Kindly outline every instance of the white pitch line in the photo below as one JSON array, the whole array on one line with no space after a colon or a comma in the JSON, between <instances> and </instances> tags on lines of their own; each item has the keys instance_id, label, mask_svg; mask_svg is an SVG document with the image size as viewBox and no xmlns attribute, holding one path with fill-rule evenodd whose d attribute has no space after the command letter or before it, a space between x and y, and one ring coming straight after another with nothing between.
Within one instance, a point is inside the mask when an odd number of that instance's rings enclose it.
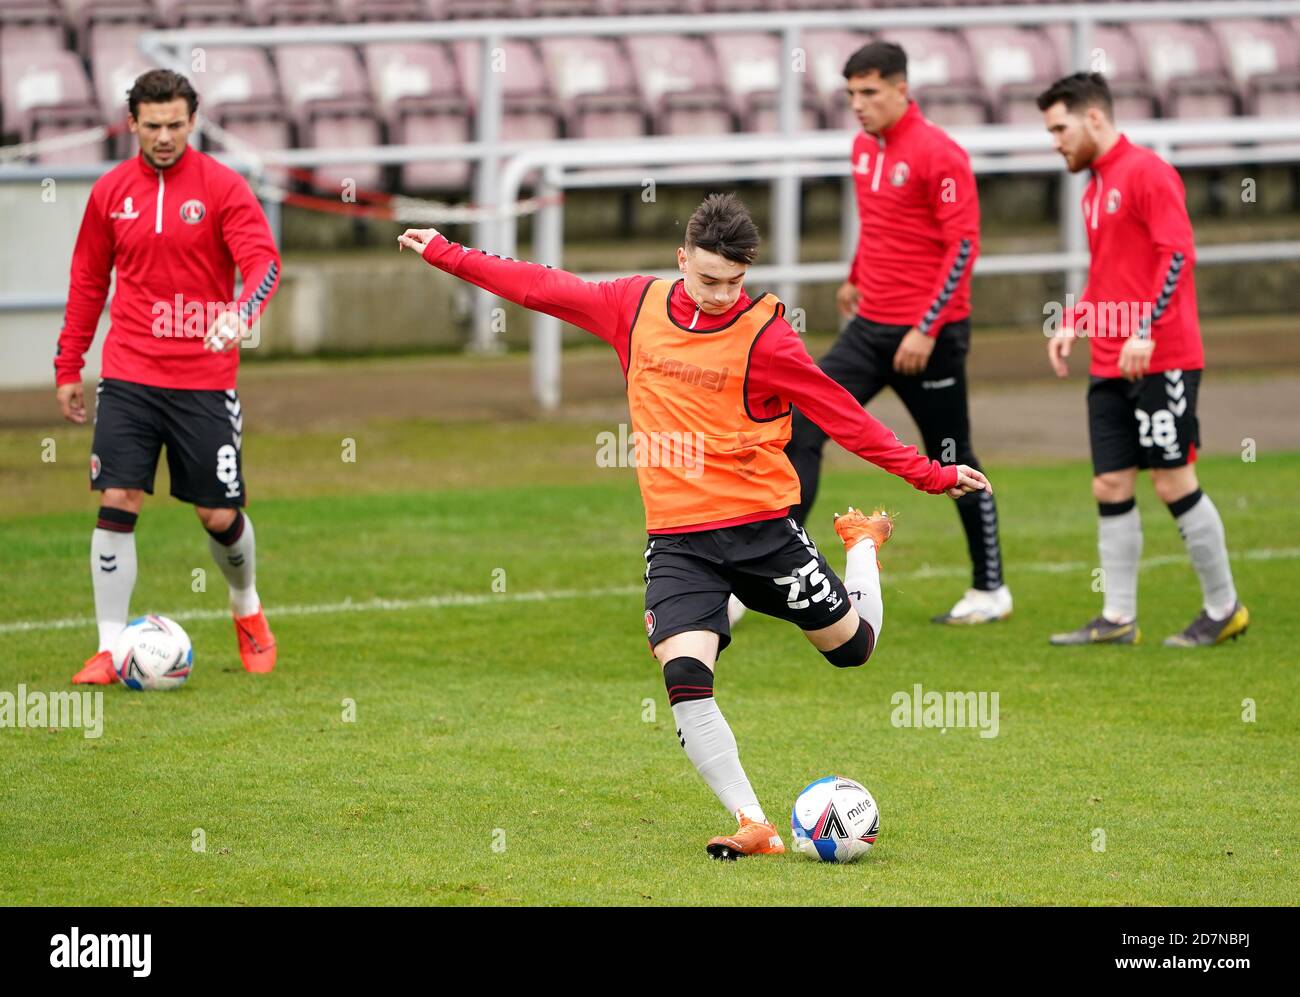
<instances>
[{"instance_id":1,"label":"white pitch line","mask_svg":"<svg viewBox=\"0 0 1300 997\"><path fill-rule=\"evenodd\" d=\"M642 594L644 585L583 589L569 589L515 593L452 594L406 599L375 598L359 601L347 599L338 602L270 607L270 617L321 615L368 612L385 612L479 606L496 603L543 602L570 599L585 599ZM58 630L93 626L97 622L92 616L60 619L0 623L0 634ZM886 571L882 580L886 583L899 580L968 576L971 569L965 565L932 567L927 566L909 571ZM1095 565L1081 561L1028 563L1017 568L1011 574L1040 573L1059 574L1093 569ZM1258 561L1300 559L1300 548L1280 548L1251 551L1233 556L1233 560ZM179 622L227 619L230 611L202 609L165 612L161 614ZM1187 564L1186 555L1166 555L1144 559L1140 565L1144 569Z\"/></svg>"}]
</instances>

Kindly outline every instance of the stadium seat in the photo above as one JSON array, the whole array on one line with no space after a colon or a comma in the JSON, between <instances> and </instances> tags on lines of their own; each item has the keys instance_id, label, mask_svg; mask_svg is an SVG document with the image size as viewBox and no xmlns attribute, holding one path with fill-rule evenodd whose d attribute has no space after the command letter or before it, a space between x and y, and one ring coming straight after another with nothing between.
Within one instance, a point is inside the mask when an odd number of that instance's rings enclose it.
<instances>
[{"instance_id":1,"label":"stadium seat","mask_svg":"<svg viewBox=\"0 0 1300 997\"><path fill-rule=\"evenodd\" d=\"M1131 30L1138 44L1146 75L1160 96L1164 117L1201 118L1230 117L1237 113L1238 101L1237 88L1227 74L1219 46L1207 25L1178 22L1149 22L1133 24Z\"/></svg>"},{"instance_id":2,"label":"stadium seat","mask_svg":"<svg viewBox=\"0 0 1300 997\"><path fill-rule=\"evenodd\" d=\"M375 145L381 142L379 124L375 118L365 73L355 49L347 46L315 45L293 45L276 48L275 59L281 90L296 125L301 145L323 149ZM381 171L377 165L368 165L320 167L316 171L316 183L323 189L337 189L344 180L352 179L360 189L378 187Z\"/></svg>"},{"instance_id":3,"label":"stadium seat","mask_svg":"<svg viewBox=\"0 0 1300 997\"><path fill-rule=\"evenodd\" d=\"M1056 46L1063 74L1079 70L1100 71L1105 76L1112 95L1116 120L1120 122L1158 118L1159 108L1156 91L1145 77L1143 63L1135 40L1123 25L1093 24L1089 47L1090 59L1085 66L1074 66L1072 58L1072 38L1069 26L1061 24L1046 25L1045 30Z\"/></svg>"},{"instance_id":4,"label":"stadium seat","mask_svg":"<svg viewBox=\"0 0 1300 997\"><path fill-rule=\"evenodd\" d=\"M266 50L260 48L216 47L207 51L204 71L194 75L204 115L239 140L258 150L276 150L292 147L292 132L280 94L275 73Z\"/></svg>"},{"instance_id":5,"label":"stadium seat","mask_svg":"<svg viewBox=\"0 0 1300 997\"><path fill-rule=\"evenodd\" d=\"M856 6L864 6L860 4L855 4L853 0L786 0L786 7L791 10L799 11L810 10L852 9Z\"/></svg>"},{"instance_id":6,"label":"stadium seat","mask_svg":"<svg viewBox=\"0 0 1300 997\"><path fill-rule=\"evenodd\" d=\"M332 0L246 0L247 12L247 21L256 25L315 23L327 24L336 20L334 8Z\"/></svg>"},{"instance_id":7,"label":"stadium seat","mask_svg":"<svg viewBox=\"0 0 1300 997\"><path fill-rule=\"evenodd\" d=\"M85 28L92 23L102 21L117 22L132 22L147 26L155 22L155 12L151 0L62 0L65 21L75 29L82 41L83 55L89 51L85 41Z\"/></svg>"},{"instance_id":8,"label":"stadium seat","mask_svg":"<svg viewBox=\"0 0 1300 997\"><path fill-rule=\"evenodd\" d=\"M807 82L818 101L827 128L858 128L858 123L852 112L845 95L845 81L841 72L849 57L872 39L871 34L833 30L809 30L802 33L802 42L807 55Z\"/></svg>"},{"instance_id":9,"label":"stadium seat","mask_svg":"<svg viewBox=\"0 0 1300 997\"><path fill-rule=\"evenodd\" d=\"M0 59L6 51L45 51L58 50L65 47L64 30L62 23L57 21L23 22L11 21L0 21Z\"/></svg>"},{"instance_id":10,"label":"stadium seat","mask_svg":"<svg viewBox=\"0 0 1300 997\"><path fill-rule=\"evenodd\" d=\"M0 63L0 103L3 107L3 127L6 134L12 134L21 142L40 140L91 127L101 123L100 111L95 104L91 86L80 60L71 51L38 51L7 51ZM38 162L98 162L105 156L102 145L93 143L58 153L49 153L38 157Z\"/></svg>"},{"instance_id":11,"label":"stadium seat","mask_svg":"<svg viewBox=\"0 0 1300 997\"><path fill-rule=\"evenodd\" d=\"M238 24L244 22L244 4L239 0L155 0L158 20L161 25L172 28L184 25L199 24L207 25L216 23L227 24Z\"/></svg>"},{"instance_id":12,"label":"stadium seat","mask_svg":"<svg viewBox=\"0 0 1300 997\"><path fill-rule=\"evenodd\" d=\"M545 70L536 49L528 41L509 39L503 43L501 57L503 102L502 109L501 138L506 141L527 141L550 140L560 137L560 119L547 83ZM481 45L476 41L458 41L452 43L452 52L463 90L469 98L472 107L476 108L481 87L480 70Z\"/></svg>"},{"instance_id":13,"label":"stadium seat","mask_svg":"<svg viewBox=\"0 0 1300 997\"><path fill-rule=\"evenodd\" d=\"M337 0L338 19L344 22L382 22L386 21L415 22L425 19L425 7L419 0Z\"/></svg>"},{"instance_id":14,"label":"stadium seat","mask_svg":"<svg viewBox=\"0 0 1300 997\"><path fill-rule=\"evenodd\" d=\"M364 47L363 55L371 87L380 114L387 123L390 141L400 144L456 144L471 141L470 124L458 73L445 47L438 43L399 42L370 44ZM402 165L402 183L404 189L462 189L468 185L470 166L467 161L434 161Z\"/></svg>"},{"instance_id":15,"label":"stadium seat","mask_svg":"<svg viewBox=\"0 0 1300 997\"><path fill-rule=\"evenodd\" d=\"M115 156L125 158L134 146L134 137L124 128L128 117L127 94L138 75L153 67L133 45L122 46L112 36L97 38L92 49L91 67L96 96L103 122L111 127L115 126L123 130L110 138L110 146Z\"/></svg>"},{"instance_id":16,"label":"stadium seat","mask_svg":"<svg viewBox=\"0 0 1300 997\"><path fill-rule=\"evenodd\" d=\"M707 45L699 38L674 35L650 36L629 36L626 42L630 52L641 92L649 107L655 132L661 134L719 134L734 131L733 115L718 65Z\"/></svg>"},{"instance_id":17,"label":"stadium seat","mask_svg":"<svg viewBox=\"0 0 1300 997\"><path fill-rule=\"evenodd\" d=\"M699 0L699 10L703 13L748 13L771 12L781 9L781 0Z\"/></svg>"},{"instance_id":18,"label":"stadium seat","mask_svg":"<svg viewBox=\"0 0 1300 997\"><path fill-rule=\"evenodd\" d=\"M909 90L927 117L943 127L985 123L989 116L989 101L979 79L971 52L963 36L953 31L921 29L902 29L883 32L881 38L901 45L907 54ZM849 119L855 127L856 119Z\"/></svg>"},{"instance_id":19,"label":"stadium seat","mask_svg":"<svg viewBox=\"0 0 1300 997\"><path fill-rule=\"evenodd\" d=\"M722 72L723 83L744 132L770 132L778 130L778 106L781 68L784 61L780 35L765 33L737 33L724 36L711 35L708 40ZM807 74L799 74L796 78L800 85L802 107L798 129L814 130L822 126L816 94L805 86Z\"/></svg>"},{"instance_id":20,"label":"stadium seat","mask_svg":"<svg viewBox=\"0 0 1300 997\"><path fill-rule=\"evenodd\" d=\"M1006 123L1042 123L1036 104L1037 95L1063 74L1058 51L1048 36L1039 30L1014 27L981 26L968 28L963 31L975 61L976 72L993 106L995 120Z\"/></svg>"},{"instance_id":21,"label":"stadium seat","mask_svg":"<svg viewBox=\"0 0 1300 997\"><path fill-rule=\"evenodd\" d=\"M1247 113L1269 116L1300 116L1300 40L1283 21L1239 19L1210 22L1211 26L1221 45L1228 70L1243 96Z\"/></svg>"},{"instance_id":22,"label":"stadium seat","mask_svg":"<svg viewBox=\"0 0 1300 997\"><path fill-rule=\"evenodd\" d=\"M616 13L626 16L643 15L679 15L697 13L699 9L699 0L616 0L617 8Z\"/></svg>"},{"instance_id":23,"label":"stadium seat","mask_svg":"<svg viewBox=\"0 0 1300 997\"><path fill-rule=\"evenodd\" d=\"M647 133L646 117L627 53L616 40L605 38L542 39L539 44L551 91L560 100L567 136L577 138L639 137Z\"/></svg>"},{"instance_id":24,"label":"stadium seat","mask_svg":"<svg viewBox=\"0 0 1300 997\"><path fill-rule=\"evenodd\" d=\"M616 0L516 0L516 15L522 17L581 16L602 16L616 13Z\"/></svg>"},{"instance_id":25,"label":"stadium seat","mask_svg":"<svg viewBox=\"0 0 1300 997\"><path fill-rule=\"evenodd\" d=\"M498 18L510 18L515 16L516 9L512 0L441 0L441 19Z\"/></svg>"}]
</instances>

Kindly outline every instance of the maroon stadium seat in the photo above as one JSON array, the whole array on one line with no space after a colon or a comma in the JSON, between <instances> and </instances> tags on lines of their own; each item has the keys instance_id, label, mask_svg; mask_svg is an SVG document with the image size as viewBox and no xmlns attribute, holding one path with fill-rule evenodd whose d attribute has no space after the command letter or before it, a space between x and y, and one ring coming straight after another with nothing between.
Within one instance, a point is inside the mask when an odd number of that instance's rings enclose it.
<instances>
[{"instance_id":1,"label":"maroon stadium seat","mask_svg":"<svg viewBox=\"0 0 1300 997\"><path fill-rule=\"evenodd\" d=\"M244 142L258 150L272 150L292 147L292 133L284 105L280 97L276 75L266 50L260 48L218 47L207 50L204 71L194 76L205 116Z\"/></svg>"},{"instance_id":2,"label":"maroon stadium seat","mask_svg":"<svg viewBox=\"0 0 1300 997\"><path fill-rule=\"evenodd\" d=\"M1037 95L1063 74L1058 51L1047 36L1039 30L1013 27L980 27L964 29L975 63L976 71L993 105L996 120L1009 123L1042 123L1036 104Z\"/></svg>"},{"instance_id":3,"label":"maroon stadium seat","mask_svg":"<svg viewBox=\"0 0 1300 997\"><path fill-rule=\"evenodd\" d=\"M710 13L750 13L775 11L781 9L781 0L700 0L699 8L701 12ZM743 23L736 26L740 28L744 27Z\"/></svg>"},{"instance_id":4,"label":"maroon stadium seat","mask_svg":"<svg viewBox=\"0 0 1300 997\"><path fill-rule=\"evenodd\" d=\"M1212 29L1220 42L1228 70L1245 98L1245 107L1248 113L1270 116L1300 116L1300 38L1282 21L1240 19L1210 22Z\"/></svg>"},{"instance_id":5,"label":"maroon stadium seat","mask_svg":"<svg viewBox=\"0 0 1300 997\"><path fill-rule=\"evenodd\" d=\"M155 0L159 23L167 27L173 27L192 24L236 24L244 22L244 5L241 0Z\"/></svg>"},{"instance_id":6,"label":"maroon stadium seat","mask_svg":"<svg viewBox=\"0 0 1300 997\"><path fill-rule=\"evenodd\" d=\"M568 136L578 138L640 137L647 132L646 117L627 53L616 40L605 38L542 39L539 44L551 91L560 102Z\"/></svg>"},{"instance_id":7,"label":"maroon stadium seat","mask_svg":"<svg viewBox=\"0 0 1300 997\"><path fill-rule=\"evenodd\" d=\"M329 23L336 20L334 8L332 0L246 0L248 22L258 25L308 23Z\"/></svg>"},{"instance_id":8,"label":"maroon stadium seat","mask_svg":"<svg viewBox=\"0 0 1300 997\"><path fill-rule=\"evenodd\" d=\"M297 126L300 145L325 149L380 144L381 137L363 67L355 50L347 46L317 45L279 46L275 56L281 91ZM316 171L316 183L323 189L336 189L344 179L352 179L361 189L379 186L380 168L374 165L320 167Z\"/></svg>"},{"instance_id":9,"label":"maroon stadium seat","mask_svg":"<svg viewBox=\"0 0 1300 997\"><path fill-rule=\"evenodd\" d=\"M699 0L617 0L617 13L624 15L652 15L656 14L669 15L690 14L700 12Z\"/></svg>"},{"instance_id":10,"label":"maroon stadium seat","mask_svg":"<svg viewBox=\"0 0 1300 997\"><path fill-rule=\"evenodd\" d=\"M458 73L445 47L441 44L420 42L397 42L366 45L363 54L371 86L379 112L388 125L390 140L396 144L420 144L461 143L471 140L469 119ZM405 164L402 168L403 189L463 189L468 183L471 165L463 160Z\"/></svg>"},{"instance_id":11,"label":"maroon stadium seat","mask_svg":"<svg viewBox=\"0 0 1300 997\"><path fill-rule=\"evenodd\" d=\"M516 11L512 0L441 0L442 6L441 18L449 19L490 18L509 18L514 16Z\"/></svg>"},{"instance_id":12,"label":"maroon stadium seat","mask_svg":"<svg viewBox=\"0 0 1300 997\"><path fill-rule=\"evenodd\" d=\"M1072 40L1069 25L1055 24L1043 28L1056 45L1063 74L1077 70L1098 71L1105 76L1113 98L1116 121L1144 120L1158 117L1159 106L1155 90L1145 77L1144 66L1135 40L1124 26L1098 24L1093 26L1089 47L1089 60L1083 67L1072 64Z\"/></svg>"},{"instance_id":13,"label":"maroon stadium seat","mask_svg":"<svg viewBox=\"0 0 1300 997\"><path fill-rule=\"evenodd\" d=\"M506 141L554 140L560 136L560 122L547 84L545 71L537 51L530 42L512 39L504 42L502 48L501 79L503 102L502 109L501 138ZM481 45L476 41L457 41L452 44L452 51L463 88L472 106L476 107L480 90L480 61Z\"/></svg>"},{"instance_id":14,"label":"maroon stadium seat","mask_svg":"<svg viewBox=\"0 0 1300 997\"><path fill-rule=\"evenodd\" d=\"M112 37L100 37L92 48L92 74L99 108L104 122L111 126L124 126L128 117L127 94L135 80L140 74L152 68L150 64L134 45L119 46ZM114 156L125 159L134 147L134 137L126 130L109 139Z\"/></svg>"},{"instance_id":15,"label":"maroon stadium seat","mask_svg":"<svg viewBox=\"0 0 1300 997\"><path fill-rule=\"evenodd\" d=\"M10 22L0 21L0 53L11 51L43 51L58 50L65 47L64 30L62 22Z\"/></svg>"},{"instance_id":16,"label":"maroon stadium seat","mask_svg":"<svg viewBox=\"0 0 1300 997\"><path fill-rule=\"evenodd\" d=\"M779 129L778 105L781 67L789 59L783 55L780 35L760 33L730 33L725 36L711 35L709 41L722 72L722 79L733 108L741 123L741 130L749 132L771 132ZM821 122L816 94L803 88L808 76L804 73L796 76L800 89L802 107L798 129L813 130L820 127Z\"/></svg>"},{"instance_id":17,"label":"maroon stadium seat","mask_svg":"<svg viewBox=\"0 0 1300 997\"><path fill-rule=\"evenodd\" d=\"M49 138L101 124L101 115L95 104L91 86L80 60L71 52L64 50L6 51L0 63L0 102L3 108L3 131L23 142ZM41 162L99 162L104 156L104 148L97 143L62 153L53 153L37 158Z\"/></svg>"},{"instance_id":18,"label":"maroon stadium seat","mask_svg":"<svg viewBox=\"0 0 1300 997\"><path fill-rule=\"evenodd\" d=\"M850 9L863 4L855 4L854 0L786 0L786 7L791 10L811 10Z\"/></svg>"},{"instance_id":19,"label":"maroon stadium seat","mask_svg":"<svg viewBox=\"0 0 1300 997\"><path fill-rule=\"evenodd\" d=\"M627 42L641 92L651 112L654 129L659 134L717 134L731 132L734 128L733 115L718 65L707 45L699 38L674 35L650 36L628 36Z\"/></svg>"},{"instance_id":20,"label":"maroon stadium seat","mask_svg":"<svg viewBox=\"0 0 1300 997\"><path fill-rule=\"evenodd\" d=\"M62 0L65 21L79 32L79 37L84 37L84 30L87 25L97 21L112 21L117 22L128 21L151 26L155 20L155 12L151 0Z\"/></svg>"},{"instance_id":21,"label":"maroon stadium seat","mask_svg":"<svg viewBox=\"0 0 1300 997\"><path fill-rule=\"evenodd\" d=\"M600 16L617 13L616 0L515 0L516 14L523 17L574 16Z\"/></svg>"},{"instance_id":22,"label":"maroon stadium seat","mask_svg":"<svg viewBox=\"0 0 1300 997\"><path fill-rule=\"evenodd\" d=\"M809 30L802 33L802 44L807 54L807 82L817 97L827 128L859 128L845 95L845 81L841 72L849 57L872 39L871 34L833 30Z\"/></svg>"},{"instance_id":23,"label":"maroon stadium seat","mask_svg":"<svg viewBox=\"0 0 1300 997\"><path fill-rule=\"evenodd\" d=\"M942 126L954 126L986 123L989 115L988 97L980 82L971 53L964 38L958 33L944 30L902 29L882 33L881 38L901 45L907 54L909 90L929 119Z\"/></svg>"},{"instance_id":24,"label":"maroon stadium seat","mask_svg":"<svg viewBox=\"0 0 1300 997\"><path fill-rule=\"evenodd\" d=\"M345 22L372 21L389 21L412 22L424 20L425 9L420 0L337 0L338 19Z\"/></svg>"},{"instance_id":25,"label":"maroon stadium seat","mask_svg":"<svg viewBox=\"0 0 1300 997\"><path fill-rule=\"evenodd\" d=\"M1146 76L1160 95L1164 117L1211 118L1232 116L1236 113L1238 102L1237 88L1228 76L1218 44L1206 25L1180 22L1135 23L1131 29L1142 57Z\"/></svg>"}]
</instances>

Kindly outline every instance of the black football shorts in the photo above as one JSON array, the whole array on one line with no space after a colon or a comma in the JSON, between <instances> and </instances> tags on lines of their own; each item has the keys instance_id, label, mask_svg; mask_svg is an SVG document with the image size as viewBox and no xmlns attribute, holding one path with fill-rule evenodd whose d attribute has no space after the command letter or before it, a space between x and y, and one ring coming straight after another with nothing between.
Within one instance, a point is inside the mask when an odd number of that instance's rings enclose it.
<instances>
[{"instance_id":1,"label":"black football shorts","mask_svg":"<svg viewBox=\"0 0 1300 997\"><path fill-rule=\"evenodd\" d=\"M108 488L141 489L152 495L160 449L166 448L172 495L184 502L210 508L243 507L245 499L241 454L243 420L237 391L168 389L105 378L97 387L90 474L91 489L101 491Z\"/></svg>"},{"instance_id":2,"label":"black football shorts","mask_svg":"<svg viewBox=\"0 0 1300 997\"><path fill-rule=\"evenodd\" d=\"M1090 444L1094 473L1099 474L1134 467L1142 469L1160 469L1181 467L1195 461L1196 447L1200 445L1197 400L1202 370L1170 370L1148 375L1134 382L1121 378L1092 377L1087 396Z\"/></svg>"},{"instance_id":3,"label":"black football shorts","mask_svg":"<svg viewBox=\"0 0 1300 997\"><path fill-rule=\"evenodd\" d=\"M734 592L748 608L790 622L807 631L828 627L853 610L844 585L805 531L791 519L784 517L737 526L690 533L650 535L645 553L646 569L645 624L651 648L672 635L695 630L713 631L720 636L719 653L731 642L727 613L728 596Z\"/></svg>"}]
</instances>

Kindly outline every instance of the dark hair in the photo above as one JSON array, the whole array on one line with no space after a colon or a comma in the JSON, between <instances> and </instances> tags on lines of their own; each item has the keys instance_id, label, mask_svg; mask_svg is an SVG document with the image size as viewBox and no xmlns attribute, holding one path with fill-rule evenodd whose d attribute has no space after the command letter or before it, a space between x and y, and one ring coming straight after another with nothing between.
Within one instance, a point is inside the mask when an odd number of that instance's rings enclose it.
<instances>
[{"instance_id":1,"label":"dark hair","mask_svg":"<svg viewBox=\"0 0 1300 997\"><path fill-rule=\"evenodd\" d=\"M906 79L907 71L907 57L903 48L895 43L878 39L867 44L852 54L847 61L843 69L843 75L845 79L877 72L882 78L901 77Z\"/></svg>"},{"instance_id":2,"label":"dark hair","mask_svg":"<svg viewBox=\"0 0 1300 997\"><path fill-rule=\"evenodd\" d=\"M757 255L760 236L747 207L732 193L715 193L707 196L692 214L686 226L685 240L687 248L698 248L714 253L736 263L748 265L753 263Z\"/></svg>"},{"instance_id":3,"label":"dark hair","mask_svg":"<svg viewBox=\"0 0 1300 997\"><path fill-rule=\"evenodd\" d=\"M1111 94L1104 76L1099 73L1077 72L1057 80L1037 98L1037 107L1044 112L1058 102L1064 103L1067 110L1073 114L1093 106L1101 108L1108 118L1113 118L1113 103Z\"/></svg>"},{"instance_id":4,"label":"dark hair","mask_svg":"<svg viewBox=\"0 0 1300 997\"><path fill-rule=\"evenodd\" d=\"M199 102L197 93L187 78L167 69L154 69L141 74L134 82L128 94L128 104L131 116L136 118L140 103L166 103L179 98L184 98L187 102L190 117L195 113Z\"/></svg>"}]
</instances>

